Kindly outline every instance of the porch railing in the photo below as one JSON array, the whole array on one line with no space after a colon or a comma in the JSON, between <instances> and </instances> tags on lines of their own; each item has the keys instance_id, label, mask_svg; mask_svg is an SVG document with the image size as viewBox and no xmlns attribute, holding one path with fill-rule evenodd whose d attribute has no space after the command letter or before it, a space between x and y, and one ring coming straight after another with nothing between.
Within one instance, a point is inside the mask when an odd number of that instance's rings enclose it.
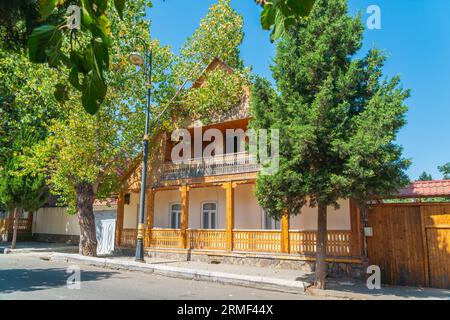
<instances>
[{"instance_id":1,"label":"porch railing","mask_svg":"<svg viewBox=\"0 0 450 320\"><path fill-rule=\"evenodd\" d=\"M281 252L281 231L277 230L234 230L233 233L233 245L235 251L262 252Z\"/></svg>"},{"instance_id":2,"label":"porch railing","mask_svg":"<svg viewBox=\"0 0 450 320\"><path fill-rule=\"evenodd\" d=\"M226 234L225 230L209 229L197 229L195 230L188 230L188 234L189 238L190 248L195 249L201 249L222 250L226 250Z\"/></svg>"},{"instance_id":3,"label":"porch railing","mask_svg":"<svg viewBox=\"0 0 450 320\"><path fill-rule=\"evenodd\" d=\"M176 164L172 162L167 162L162 165L161 181L181 179L229 174L256 172L260 170L260 166L257 162L256 155L245 152L241 153L237 153L217 155L213 157L205 158L194 158L186 162L180 164Z\"/></svg>"},{"instance_id":4,"label":"porch railing","mask_svg":"<svg viewBox=\"0 0 450 320\"><path fill-rule=\"evenodd\" d=\"M281 249L282 235L280 230L233 230L233 251L267 253L281 253ZM222 229L187 229L188 248L193 249L218 250L226 250L226 231ZM181 242L182 233L180 229L171 229L155 228L145 234L145 246L156 248L181 248L182 240ZM316 231L305 231L289 230L289 248L291 254L315 254L316 250ZM351 256L351 231L343 230L328 230L327 254L330 256ZM137 229L123 229L121 236L121 246L126 247L136 247Z\"/></svg>"},{"instance_id":5,"label":"porch railing","mask_svg":"<svg viewBox=\"0 0 450 320\"><path fill-rule=\"evenodd\" d=\"M146 233L146 238L148 238L147 245L149 247L181 248L181 229L169 229L155 228L150 231Z\"/></svg>"},{"instance_id":6,"label":"porch railing","mask_svg":"<svg viewBox=\"0 0 450 320\"><path fill-rule=\"evenodd\" d=\"M0 219L0 241L7 241L7 237L8 231L7 226L8 228L8 220L6 219Z\"/></svg>"},{"instance_id":7,"label":"porch railing","mask_svg":"<svg viewBox=\"0 0 450 320\"><path fill-rule=\"evenodd\" d=\"M327 254L333 256L351 256L351 231L335 230L328 231L327 246ZM308 254L312 254L316 252L316 231L289 231L290 245L290 253Z\"/></svg>"}]
</instances>

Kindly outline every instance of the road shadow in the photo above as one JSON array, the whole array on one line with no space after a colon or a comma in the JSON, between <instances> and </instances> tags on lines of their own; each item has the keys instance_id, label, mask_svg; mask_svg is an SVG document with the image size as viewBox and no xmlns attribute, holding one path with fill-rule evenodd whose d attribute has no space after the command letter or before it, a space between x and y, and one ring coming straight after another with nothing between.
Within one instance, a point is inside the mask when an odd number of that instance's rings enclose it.
<instances>
[{"instance_id":1,"label":"road shadow","mask_svg":"<svg viewBox=\"0 0 450 320\"><path fill-rule=\"evenodd\" d=\"M67 273L67 268L46 268L44 269L0 269L0 293L29 292L42 290L61 287L66 287L68 279L73 273ZM103 271L88 271L82 270L80 275L81 277L81 283L88 281L97 281L110 278L112 276L119 273L117 272Z\"/></svg>"}]
</instances>

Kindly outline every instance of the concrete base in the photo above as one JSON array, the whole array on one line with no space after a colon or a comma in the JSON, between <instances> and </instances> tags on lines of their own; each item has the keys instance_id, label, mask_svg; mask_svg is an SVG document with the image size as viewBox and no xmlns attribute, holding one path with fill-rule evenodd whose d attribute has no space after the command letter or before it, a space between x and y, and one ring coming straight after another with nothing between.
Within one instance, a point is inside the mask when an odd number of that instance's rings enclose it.
<instances>
[{"instance_id":1,"label":"concrete base","mask_svg":"<svg viewBox=\"0 0 450 320\"><path fill-rule=\"evenodd\" d=\"M314 256L286 254L273 254L238 252L215 251L205 250L164 249L153 249L145 248L146 256L153 258L159 258L183 261L195 261L216 264L222 263L227 264L286 269L292 269L299 270L303 272L314 272L315 268L315 260ZM338 257L328 258L328 276L337 278L348 277L358 279L362 279L365 274L362 267L362 260L358 258ZM136 251L132 248L120 248L116 250L117 254L133 256Z\"/></svg>"},{"instance_id":2,"label":"concrete base","mask_svg":"<svg viewBox=\"0 0 450 320\"><path fill-rule=\"evenodd\" d=\"M79 244L79 235L68 235L52 234L36 233L34 234L33 235L33 240L38 242L53 243L61 243L77 245Z\"/></svg>"}]
</instances>

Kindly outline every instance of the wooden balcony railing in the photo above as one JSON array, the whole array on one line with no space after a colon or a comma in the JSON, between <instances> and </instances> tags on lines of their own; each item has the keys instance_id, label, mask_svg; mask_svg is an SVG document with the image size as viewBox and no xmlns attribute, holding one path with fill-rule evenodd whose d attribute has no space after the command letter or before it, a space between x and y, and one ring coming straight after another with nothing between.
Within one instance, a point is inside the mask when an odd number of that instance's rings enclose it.
<instances>
[{"instance_id":1,"label":"wooden balcony railing","mask_svg":"<svg viewBox=\"0 0 450 320\"><path fill-rule=\"evenodd\" d=\"M289 231L290 245L290 253L308 254L312 254L316 252L316 231ZM351 231L332 231L328 231L327 246L327 254L333 256L351 256Z\"/></svg>"},{"instance_id":2,"label":"wooden balcony railing","mask_svg":"<svg viewBox=\"0 0 450 320\"><path fill-rule=\"evenodd\" d=\"M198 229L196 230L189 230L188 232L190 247L193 249L200 249L221 250L226 250L226 234L225 230L209 229Z\"/></svg>"},{"instance_id":3,"label":"wooden balcony railing","mask_svg":"<svg viewBox=\"0 0 450 320\"><path fill-rule=\"evenodd\" d=\"M150 237L148 241L148 246L151 247L174 248L181 248L181 229L171 229L153 228L150 233ZM146 238L149 237L147 232Z\"/></svg>"},{"instance_id":4,"label":"wooden balcony railing","mask_svg":"<svg viewBox=\"0 0 450 320\"><path fill-rule=\"evenodd\" d=\"M262 252L281 252L281 231L277 230L233 230L233 245L235 251Z\"/></svg>"},{"instance_id":5,"label":"wooden balcony railing","mask_svg":"<svg viewBox=\"0 0 450 320\"><path fill-rule=\"evenodd\" d=\"M233 230L233 251L252 252L281 253L281 248L282 235L280 230ZM187 229L188 245L189 249L222 250L226 250L226 231L221 229ZM182 241L181 240L182 234L180 229L170 229L154 228L150 232L146 232L144 241L145 247L160 248L181 248ZM316 250L316 231L301 231L289 230L290 254L315 254ZM351 231L343 230L333 230L328 231L327 254L330 256L351 256ZM121 246L128 247L136 247L137 229L123 229L121 239Z\"/></svg>"},{"instance_id":6,"label":"wooden balcony railing","mask_svg":"<svg viewBox=\"0 0 450 320\"><path fill-rule=\"evenodd\" d=\"M239 153L225 154L207 158L195 158L190 160L186 163L176 164L171 162L167 162L162 165L162 169L161 180L163 181L210 176L243 173L256 172L260 170L260 166L257 162L256 155L245 152Z\"/></svg>"}]
</instances>

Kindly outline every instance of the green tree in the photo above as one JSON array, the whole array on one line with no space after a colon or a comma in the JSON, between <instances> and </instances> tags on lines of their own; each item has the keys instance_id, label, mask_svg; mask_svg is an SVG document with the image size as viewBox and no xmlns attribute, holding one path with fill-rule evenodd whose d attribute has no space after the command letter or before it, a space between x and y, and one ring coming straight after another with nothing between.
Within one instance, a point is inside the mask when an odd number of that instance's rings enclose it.
<instances>
[{"instance_id":1,"label":"green tree","mask_svg":"<svg viewBox=\"0 0 450 320\"><path fill-rule=\"evenodd\" d=\"M444 181L445 180L449 180L450 178L450 162L443 165L444 166L440 166L439 165L438 170L442 173Z\"/></svg>"},{"instance_id":2,"label":"green tree","mask_svg":"<svg viewBox=\"0 0 450 320\"><path fill-rule=\"evenodd\" d=\"M52 193L60 195L63 203L68 205L69 213L77 215L80 226L80 254L95 256L97 246L93 208L93 200L108 197L113 193L118 191L120 180L119 172L129 167L131 159L135 159L141 151L140 146L144 123L143 108L146 96L146 84L142 72L138 72L126 61L130 51L143 51L142 39L149 45L149 21L144 19L143 9L146 1L134 1L128 8L128 13L121 21L113 11L109 18L113 22L111 30L113 37L111 61L111 72L106 73L111 90L106 94L104 102L105 108L101 108L95 115L86 113L76 92L69 95L69 99L59 112L65 116L54 119L48 129L51 134L45 141L34 148L29 167L36 166L48 175ZM152 44L155 60L153 101L163 101L170 81L163 66L171 66L172 55L167 47L161 47L157 41L153 39ZM156 114L162 105L152 106L152 113Z\"/></svg>"},{"instance_id":3,"label":"green tree","mask_svg":"<svg viewBox=\"0 0 450 320\"><path fill-rule=\"evenodd\" d=\"M252 89L252 111L254 116L253 127L257 129L280 129L280 162L279 171L273 175L258 175L256 187L256 195L260 204L272 217L279 218L285 208L291 216L299 214L304 205L318 208L317 224L316 287L325 289L327 230L327 206L337 206L338 199L351 197L363 202L370 195L395 189L404 182L404 170L409 162L401 158L401 148L393 144L397 130L403 125L406 108L402 103L409 93L398 87L398 77L389 81L380 79L383 57L374 49L363 60L353 57L361 47L363 27L360 17L352 17L347 14L347 2L343 0L316 0L308 19L296 23L278 44L275 64L272 68L277 88L273 89L266 80L256 79Z\"/></svg>"},{"instance_id":4,"label":"green tree","mask_svg":"<svg viewBox=\"0 0 450 320\"><path fill-rule=\"evenodd\" d=\"M418 179L418 181L429 181L433 180L432 175L424 171L425 172L422 172Z\"/></svg>"},{"instance_id":5,"label":"green tree","mask_svg":"<svg viewBox=\"0 0 450 320\"><path fill-rule=\"evenodd\" d=\"M10 211L14 211L14 216L13 235L11 247L13 250L16 246L18 223L20 215L23 211L33 212L37 210L48 200L49 192L45 179L45 175L39 173L37 174L27 171L24 165L23 155L18 152L21 148L25 148L36 143L36 139L31 132L22 131L14 141L15 152L13 157L9 158L5 164L0 169L0 203Z\"/></svg>"}]
</instances>

